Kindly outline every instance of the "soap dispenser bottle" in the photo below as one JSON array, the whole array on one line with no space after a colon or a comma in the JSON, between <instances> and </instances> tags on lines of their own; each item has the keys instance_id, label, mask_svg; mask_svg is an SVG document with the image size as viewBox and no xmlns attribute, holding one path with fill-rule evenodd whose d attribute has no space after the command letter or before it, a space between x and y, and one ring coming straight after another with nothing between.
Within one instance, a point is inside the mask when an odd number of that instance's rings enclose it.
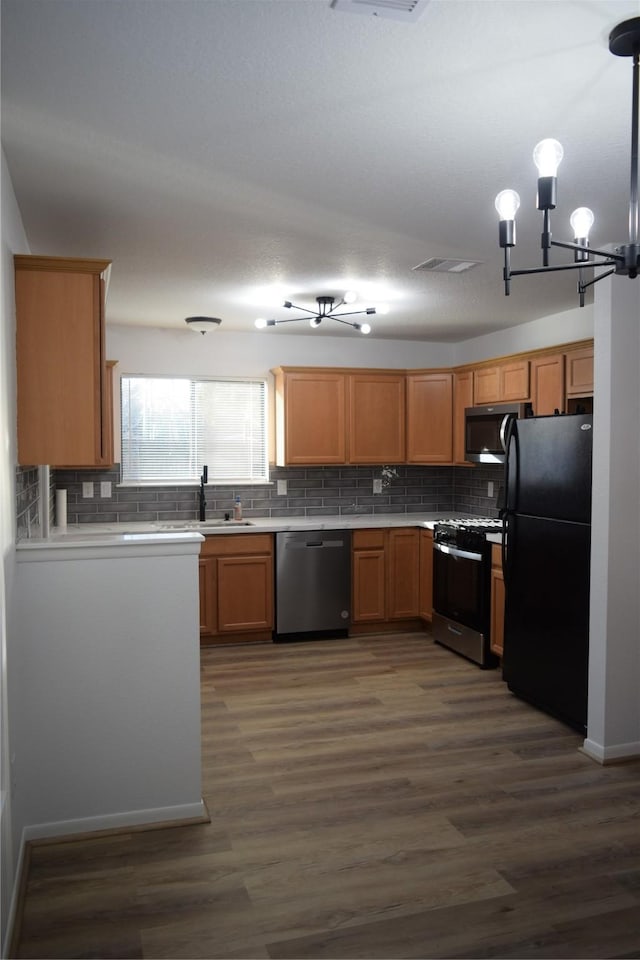
<instances>
[{"instance_id":1,"label":"soap dispenser bottle","mask_svg":"<svg viewBox=\"0 0 640 960\"><path fill-rule=\"evenodd\" d=\"M234 503L234 520L238 521L242 519L242 505L241 501L240 496L236 496Z\"/></svg>"}]
</instances>

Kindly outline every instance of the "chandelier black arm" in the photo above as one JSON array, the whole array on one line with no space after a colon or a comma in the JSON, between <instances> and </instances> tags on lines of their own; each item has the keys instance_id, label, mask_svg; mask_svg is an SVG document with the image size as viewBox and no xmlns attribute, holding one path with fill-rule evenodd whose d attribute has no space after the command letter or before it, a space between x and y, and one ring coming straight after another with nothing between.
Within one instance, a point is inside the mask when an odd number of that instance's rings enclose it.
<instances>
[{"instance_id":1,"label":"chandelier black arm","mask_svg":"<svg viewBox=\"0 0 640 960\"><path fill-rule=\"evenodd\" d=\"M290 318L273 321L277 325L285 323L293 322L297 322L299 321L309 319L305 317L297 317L295 318Z\"/></svg>"},{"instance_id":2,"label":"chandelier black arm","mask_svg":"<svg viewBox=\"0 0 640 960\"><path fill-rule=\"evenodd\" d=\"M352 321L342 320L340 317L344 315L341 315L337 316L331 316L332 319L338 322L355 327L356 323Z\"/></svg>"},{"instance_id":3,"label":"chandelier black arm","mask_svg":"<svg viewBox=\"0 0 640 960\"><path fill-rule=\"evenodd\" d=\"M605 272L601 274L589 281L579 283L579 292L584 292L587 288L591 286L600 280L609 276L615 273L615 268Z\"/></svg>"},{"instance_id":4,"label":"chandelier black arm","mask_svg":"<svg viewBox=\"0 0 640 960\"><path fill-rule=\"evenodd\" d=\"M616 260L609 259L604 261L585 261L578 263L525 269L509 270L508 277L557 271L569 270L593 267L616 265Z\"/></svg>"},{"instance_id":5,"label":"chandelier black arm","mask_svg":"<svg viewBox=\"0 0 640 960\"><path fill-rule=\"evenodd\" d=\"M326 316L330 317L337 320L340 317L347 316L351 316L361 314L368 314L370 315L375 314L375 308L368 308L356 311L346 312L337 315L329 312Z\"/></svg>"},{"instance_id":6,"label":"chandelier black arm","mask_svg":"<svg viewBox=\"0 0 640 960\"><path fill-rule=\"evenodd\" d=\"M298 310L303 311L311 316L315 317L319 317L323 316L316 310L310 310L302 306L295 305L292 302L288 308L292 308ZM277 321L280 322L289 322L287 321ZM304 318L296 318L299 319L306 319Z\"/></svg>"},{"instance_id":7,"label":"chandelier black arm","mask_svg":"<svg viewBox=\"0 0 640 960\"><path fill-rule=\"evenodd\" d=\"M619 254L608 251L601 251L592 247L584 246L574 243L563 242L552 240L550 240L551 245L580 252L583 252L605 257L609 260L615 260L624 262L624 256ZM588 265L588 261L583 261L583 264Z\"/></svg>"}]
</instances>

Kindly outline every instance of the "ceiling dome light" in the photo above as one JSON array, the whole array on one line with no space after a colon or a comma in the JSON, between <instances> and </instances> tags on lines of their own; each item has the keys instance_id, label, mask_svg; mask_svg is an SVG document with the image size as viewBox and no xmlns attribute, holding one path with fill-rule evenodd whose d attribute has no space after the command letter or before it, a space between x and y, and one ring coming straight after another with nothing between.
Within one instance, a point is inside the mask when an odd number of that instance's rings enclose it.
<instances>
[{"instance_id":1,"label":"ceiling dome light","mask_svg":"<svg viewBox=\"0 0 640 960\"><path fill-rule=\"evenodd\" d=\"M222 321L218 318L201 316L195 316L186 318L185 317L185 322L191 330L204 334L218 328Z\"/></svg>"},{"instance_id":2,"label":"ceiling dome light","mask_svg":"<svg viewBox=\"0 0 640 960\"><path fill-rule=\"evenodd\" d=\"M357 299L357 293L352 290L345 292L343 298L343 302L347 304L354 303Z\"/></svg>"}]
</instances>

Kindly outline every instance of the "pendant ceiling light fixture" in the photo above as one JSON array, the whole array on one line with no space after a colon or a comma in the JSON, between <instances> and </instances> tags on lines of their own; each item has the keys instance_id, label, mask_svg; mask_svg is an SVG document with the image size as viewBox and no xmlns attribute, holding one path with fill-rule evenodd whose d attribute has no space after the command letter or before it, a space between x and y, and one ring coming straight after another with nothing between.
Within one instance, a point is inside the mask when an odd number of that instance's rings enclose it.
<instances>
[{"instance_id":1,"label":"pendant ceiling light fixture","mask_svg":"<svg viewBox=\"0 0 640 960\"><path fill-rule=\"evenodd\" d=\"M614 252L602 251L589 247L589 231L595 219L590 208L580 207L571 214L570 221L574 239L572 243L553 240L550 228L550 211L556 208L557 180L557 169L563 155L563 147L554 139L543 140L535 146L533 157L539 173L537 208L543 212L543 229L541 240L543 255L543 266L538 268L511 270L510 251L516 245L515 214L520 205L519 195L513 190L503 190L496 196L495 205L499 215L499 244L504 250L504 265L503 276L506 296L510 294L510 281L513 276L574 269L579 269L578 291L580 306L584 306L585 289L613 273L635 279L640 269L639 212L638 187L638 145L640 69L640 17L624 21L615 27L609 35L609 50L614 56L633 57L631 151L629 218L629 242L615 248ZM574 263L554 266L549 266L549 251L552 245L574 251ZM596 267L611 267L588 281L584 281L584 269ZM601 260L591 260L590 254L605 258Z\"/></svg>"},{"instance_id":2,"label":"pendant ceiling light fixture","mask_svg":"<svg viewBox=\"0 0 640 960\"><path fill-rule=\"evenodd\" d=\"M191 330L204 334L218 328L222 321L218 318L201 316L195 316L186 318L185 317L185 322Z\"/></svg>"},{"instance_id":3,"label":"pendant ceiling light fixture","mask_svg":"<svg viewBox=\"0 0 640 960\"><path fill-rule=\"evenodd\" d=\"M369 323L361 323L344 319L345 317L363 314L372 315L376 313L376 307L369 307L359 310L338 313L334 312L342 306L353 302L358 298L354 292L347 292L340 300L328 295L315 297L318 307L315 311L302 306L298 306L287 300L283 304L284 308L303 311L307 316L295 317L280 320L259 318L255 322L255 326L259 329L275 326L283 323L296 322L302 320L307 320L312 328L318 328L324 319L331 319L350 326L362 334L368 334L372 331Z\"/></svg>"}]
</instances>

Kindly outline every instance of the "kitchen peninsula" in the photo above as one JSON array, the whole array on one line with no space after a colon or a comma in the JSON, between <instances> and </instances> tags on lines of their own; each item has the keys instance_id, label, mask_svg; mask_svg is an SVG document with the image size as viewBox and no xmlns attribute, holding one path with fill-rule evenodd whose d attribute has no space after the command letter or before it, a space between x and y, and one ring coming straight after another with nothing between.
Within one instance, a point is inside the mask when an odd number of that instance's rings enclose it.
<instances>
[{"instance_id":1,"label":"kitchen peninsula","mask_svg":"<svg viewBox=\"0 0 640 960\"><path fill-rule=\"evenodd\" d=\"M208 819L201 795L200 748L200 696L197 575L198 555L203 537L198 532L147 534L95 534L85 531L80 534L19 542L16 549L15 630L20 637L22 669L30 676L23 688L26 698L15 712L15 742L20 744L13 771L16 795L25 808L25 840L145 824Z\"/></svg>"}]
</instances>

